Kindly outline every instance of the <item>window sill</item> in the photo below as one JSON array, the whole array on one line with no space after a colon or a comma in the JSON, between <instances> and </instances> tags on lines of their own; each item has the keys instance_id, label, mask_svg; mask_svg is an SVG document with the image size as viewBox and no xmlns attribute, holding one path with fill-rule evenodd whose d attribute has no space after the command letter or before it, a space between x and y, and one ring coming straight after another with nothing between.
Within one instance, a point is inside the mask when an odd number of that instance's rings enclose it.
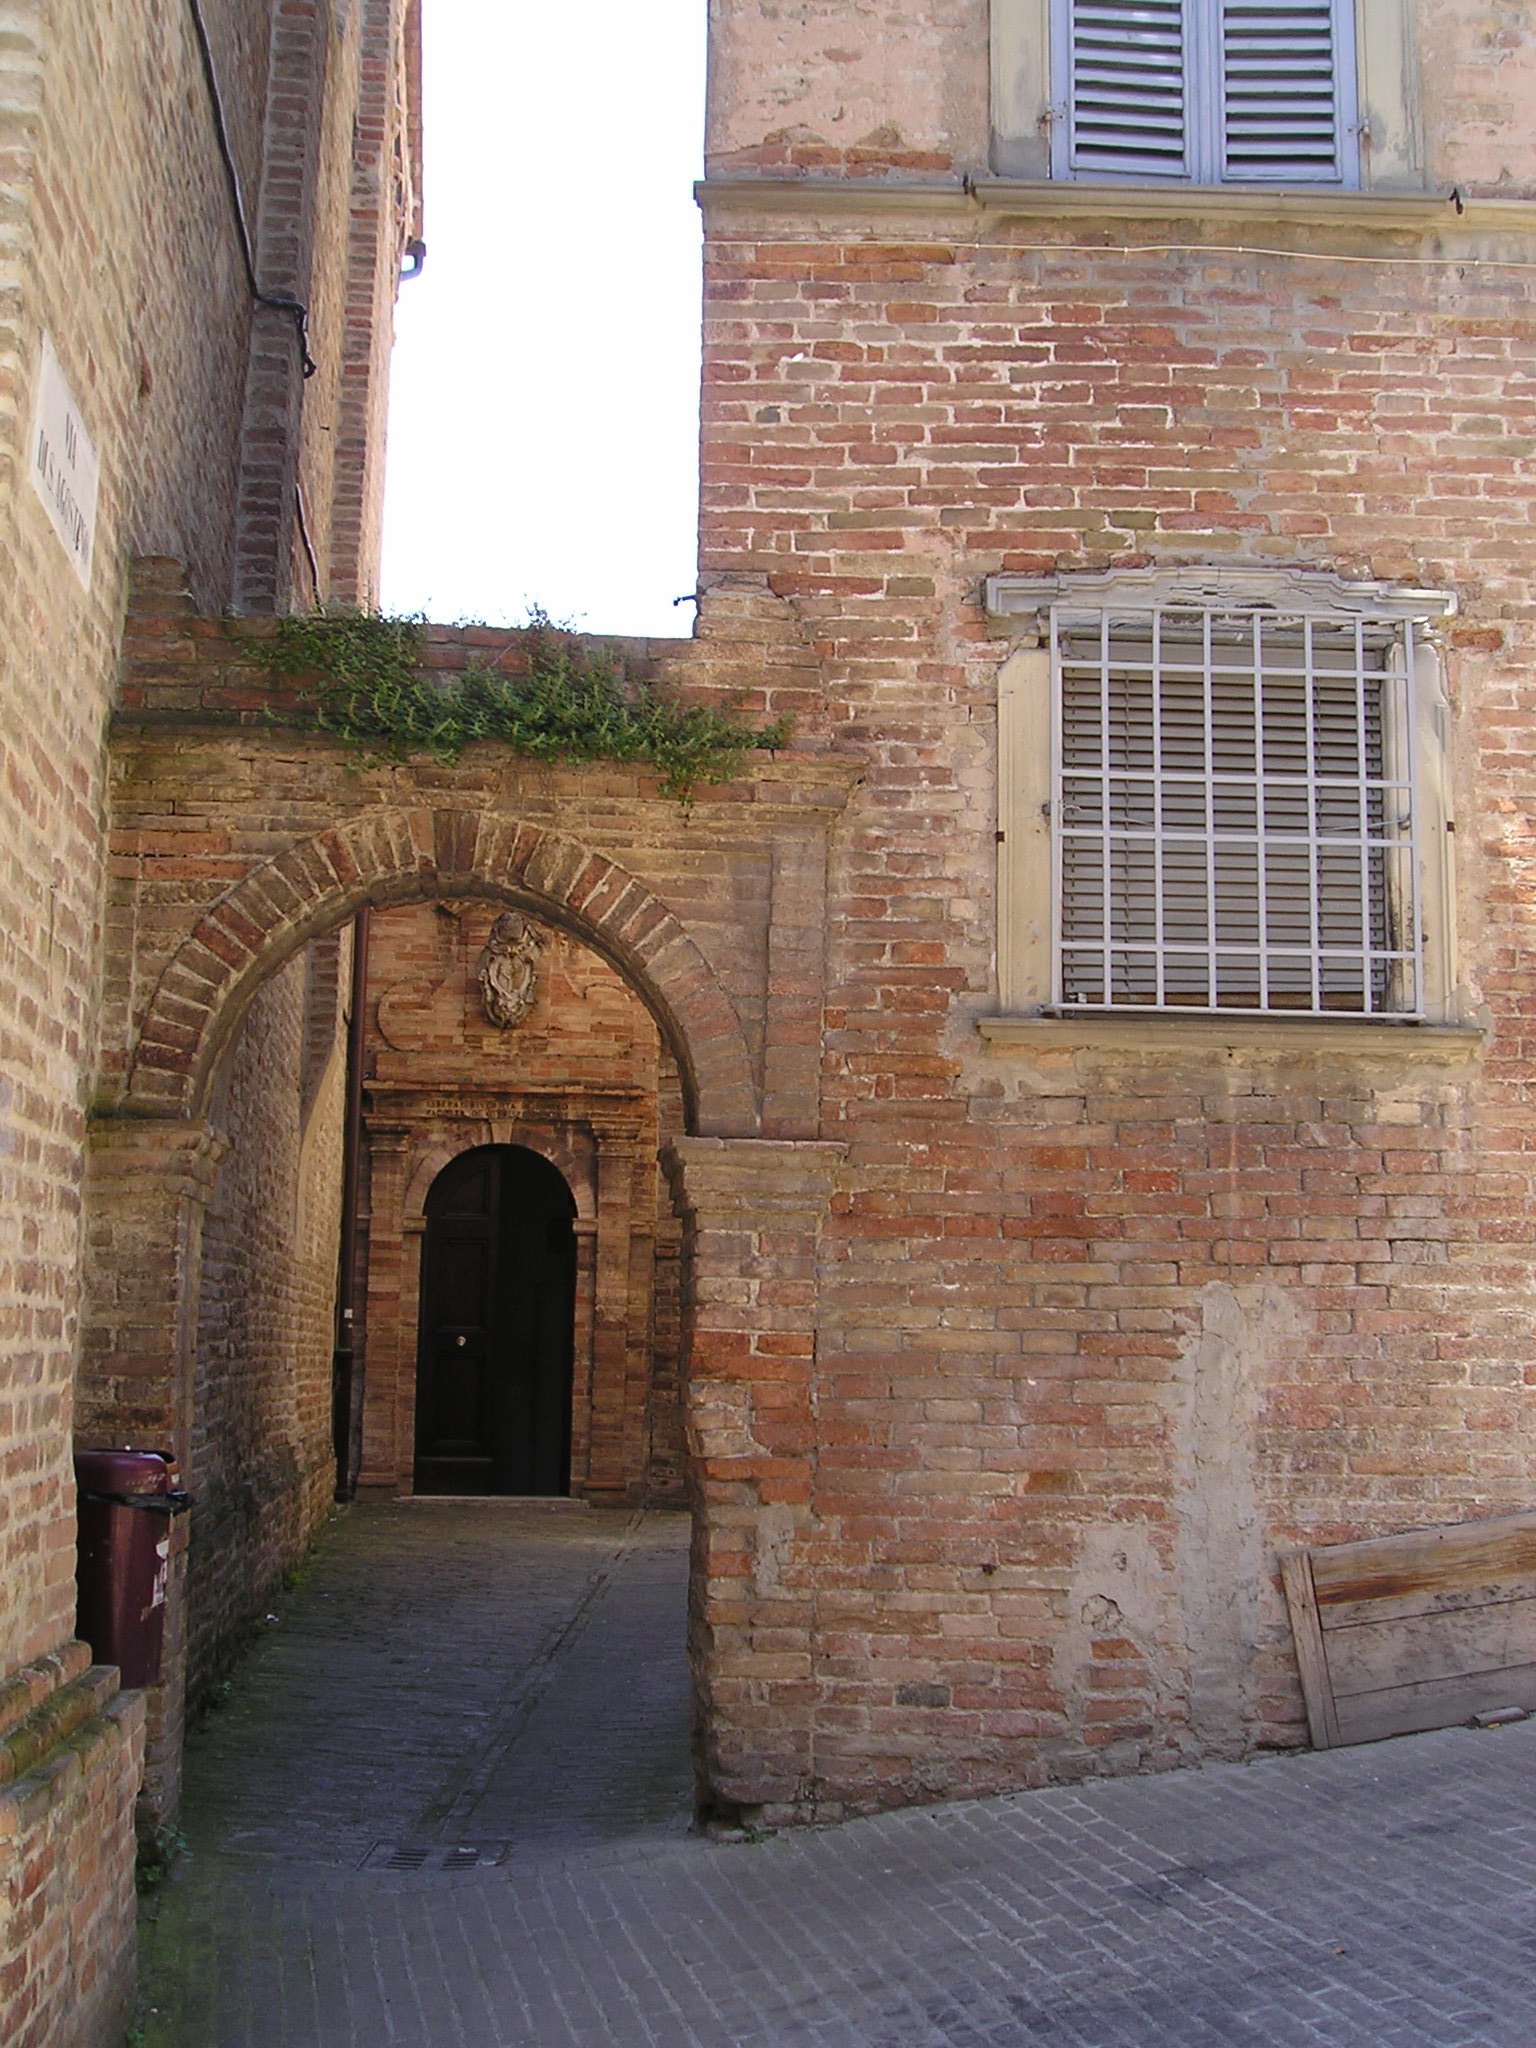
<instances>
[{"instance_id":1,"label":"window sill","mask_svg":"<svg viewBox=\"0 0 1536 2048\"><path fill-rule=\"evenodd\" d=\"M1225 1051L1300 1055L1351 1053L1374 1058L1408 1058L1454 1064L1475 1058L1484 1045L1486 1033L1478 1026L1371 1018L1220 1016L1160 1012L1089 1014L1001 1014L978 1017L975 1028L992 1049L1000 1051L1100 1051L1144 1054Z\"/></svg>"},{"instance_id":2,"label":"window sill","mask_svg":"<svg viewBox=\"0 0 1536 2048\"><path fill-rule=\"evenodd\" d=\"M1467 202L1459 215L1453 195L1429 193L1378 193L1329 187L1241 185L1208 186L1169 181L1138 183L981 179L972 184L975 201L984 212L1001 216L1229 219L1255 225L1290 222L1409 229L1448 225L1492 226L1492 220L1472 220L1473 206L1488 214L1489 203ZM1504 201L1492 204L1510 226L1529 227L1536 206Z\"/></svg>"},{"instance_id":3,"label":"window sill","mask_svg":"<svg viewBox=\"0 0 1536 2048\"><path fill-rule=\"evenodd\" d=\"M937 180L812 175L714 175L694 184L695 199L703 210L732 206L760 210L872 214L922 212L1049 220L1229 220L1253 230L1291 224L1406 231L1529 234L1536 223L1536 199L1464 199L1449 193L1394 193L1330 188L1093 183L992 178Z\"/></svg>"}]
</instances>

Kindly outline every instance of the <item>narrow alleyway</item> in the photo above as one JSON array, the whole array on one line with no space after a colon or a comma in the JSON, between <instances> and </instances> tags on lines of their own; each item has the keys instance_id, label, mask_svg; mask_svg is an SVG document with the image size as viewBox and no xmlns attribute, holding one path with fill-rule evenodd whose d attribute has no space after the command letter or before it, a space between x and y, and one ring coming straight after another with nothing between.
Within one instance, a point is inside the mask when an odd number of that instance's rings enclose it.
<instances>
[{"instance_id":1,"label":"narrow alleyway","mask_svg":"<svg viewBox=\"0 0 1536 2048\"><path fill-rule=\"evenodd\" d=\"M498 1860L535 1842L561 1848L633 1835L663 1839L687 1832L692 1810L685 1630L688 1524L685 1514L600 1512L572 1503L464 1503L441 1497L349 1509L318 1548L299 1597L280 1601L258 1644L187 1751L186 1827L195 1850L331 1868L411 1864Z\"/></svg>"},{"instance_id":2,"label":"narrow alleyway","mask_svg":"<svg viewBox=\"0 0 1536 2048\"><path fill-rule=\"evenodd\" d=\"M781 2048L1318 2048L1526 2048L1536 2032L1536 1722L917 1811L754 1843L714 1844L691 1835L683 1635L688 1528L682 1515L600 1513L573 1506L427 1501L354 1509L338 1521L189 1749L186 1822L191 1852L145 1907L143 2040L152 2048Z\"/></svg>"}]
</instances>

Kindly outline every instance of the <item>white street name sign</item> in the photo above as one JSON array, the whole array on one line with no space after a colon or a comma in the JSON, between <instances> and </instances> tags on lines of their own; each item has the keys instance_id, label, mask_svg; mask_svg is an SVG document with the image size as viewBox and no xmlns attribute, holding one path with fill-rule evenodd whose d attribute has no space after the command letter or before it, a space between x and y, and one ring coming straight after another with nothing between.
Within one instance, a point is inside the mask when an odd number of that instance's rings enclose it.
<instances>
[{"instance_id":1,"label":"white street name sign","mask_svg":"<svg viewBox=\"0 0 1536 2048\"><path fill-rule=\"evenodd\" d=\"M83 587L89 590L99 478L99 461L48 335L44 334L27 462L33 485Z\"/></svg>"}]
</instances>

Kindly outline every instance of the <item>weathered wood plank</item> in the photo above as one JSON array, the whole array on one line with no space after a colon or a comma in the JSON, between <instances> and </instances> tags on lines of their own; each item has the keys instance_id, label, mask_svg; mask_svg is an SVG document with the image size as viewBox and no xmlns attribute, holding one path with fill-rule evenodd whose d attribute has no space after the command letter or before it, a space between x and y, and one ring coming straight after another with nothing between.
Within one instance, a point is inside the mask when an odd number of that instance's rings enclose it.
<instances>
[{"instance_id":1,"label":"weathered wood plank","mask_svg":"<svg viewBox=\"0 0 1536 2048\"><path fill-rule=\"evenodd\" d=\"M1430 1593L1450 1592L1536 1573L1536 1511L1477 1522L1412 1532L1310 1552L1315 1595L1320 1611L1340 1603Z\"/></svg>"},{"instance_id":2,"label":"weathered wood plank","mask_svg":"<svg viewBox=\"0 0 1536 2048\"><path fill-rule=\"evenodd\" d=\"M1484 1608L1536 1598L1536 1575L1520 1575L1479 1585L1409 1593L1368 1600L1332 1602L1318 1611L1325 1640L1341 1629L1391 1620L1405 1620L1447 1612L1475 1612Z\"/></svg>"},{"instance_id":3,"label":"weathered wood plank","mask_svg":"<svg viewBox=\"0 0 1536 2048\"><path fill-rule=\"evenodd\" d=\"M1476 1715L1512 1705L1536 1712L1536 1663L1452 1680L1442 1680L1422 1685L1406 1685L1337 1701L1339 1742L1348 1744L1456 1725Z\"/></svg>"},{"instance_id":4,"label":"weathered wood plank","mask_svg":"<svg viewBox=\"0 0 1536 2048\"><path fill-rule=\"evenodd\" d=\"M1526 1600L1459 1612L1445 1612L1330 1631L1325 1635L1326 1659L1335 1701L1341 1714L1346 1697L1408 1684L1429 1685L1536 1664L1536 1601Z\"/></svg>"},{"instance_id":5,"label":"weathered wood plank","mask_svg":"<svg viewBox=\"0 0 1536 2048\"><path fill-rule=\"evenodd\" d=\"M1339 1741L1338 1725L1314 1589L1310 1557L1305 1551L1281 1558L1282 1580L1292 1625L1311 1739L1315 1749L1329 1749Z\"/></svg>"}]
</instances>

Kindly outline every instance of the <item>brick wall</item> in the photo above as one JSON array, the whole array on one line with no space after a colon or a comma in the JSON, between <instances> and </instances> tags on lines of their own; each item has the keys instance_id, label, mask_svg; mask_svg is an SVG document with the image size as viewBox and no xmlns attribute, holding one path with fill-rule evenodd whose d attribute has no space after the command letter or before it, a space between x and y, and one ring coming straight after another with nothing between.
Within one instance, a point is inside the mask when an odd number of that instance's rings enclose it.
<instances>
[{"instance_id":1,"label":"brick wall","mask_svg":"<svg viewBox=\"0 0 1536 2048\"><path fill-rule=\"evenodd\" d=\"M193 1089L220 998L192 1025L192 962L224 948L230 982L360 896L444 898L449 908L379 913L411 939L384 976L386 1025L407 1043L376 1048L371 1272L380 1272L380 1119L391 1124L392 1213L403 1215L408 1171L399 1098L382 1114L389 1086L470 1096L476 1062L459 1052L468 965L494 895L506 889L580 925L648 991L695 1091L687 1114L731 1135L680 1141L672 1190L691 1240L680 1304L694 1366L685 1391L697 1525L695 1615L706 1777L721 1805L815 1812L1301 1739L1300 1701L1274 1568L1277 1545L1480 1512L1522 1498L1528 1452L1520 1335L1528 1308L1508 1252L1524 1192L1493 1054L1458 1036L1352 1047L1338 1025L1315 1042L1212 1044L1194 1032L1000 1050L974 1031L997 1000L992 975L992 672L999 656L954 569L946 527L928 527L932 605L858 594L795 595L827 652L823 737L679 815L626 770L547 771L477 748L450 772L425 763L357 770L334 743L260 729L259 634L200 626L150 631L115 745L124 882L114 913L139 946L115 970L157 1060L127 1087ZM821 1093L821 1143L764 1141L771 1076L791 1077L808 1042ZM407 1400L365 1452L365 1469L396 1485L411 1442ZM726 642L710 595L689 684L707 690ZM835 780L848 807L823 839L798 837ZM1489 646L1456 649L1460 695L1491 673ZM195 874L218 916L182 941ZM503 1105L466 1108L489 1139L517 1131ZM186 989L178 1035L156 1023L157 991ZM746 1098L731 1093L731 1033L755 1076ZM917 244L901 229L899 288L912 294ZM565 1047L544 1077L574 1087L578 1051ZM829 913L811 914L807 876L828 875ZM412 1030L442 1059L429 1087ZM274 805L295 835L274 852ZM954 265L924 258L948 292Z\"/></svg>"},{"instance_id":2,"label":"brick wall","mask_svg":"<svg viewBox=\"0 0 1536 2048\"><path fill-rule=\"evenodd\" d=\"M709 174L816 173L860 179L987 176L990 126L1017 87L1016 68L1040 72L1048 0L1001 0L989 9L975 0L871 0L855 36L836 0L813 0L787 13L770 0L731 0L711 14L706 159ZM1516 112L1528 102L1536 72L1523 0L1416 0L1400 9L1394 0L1378 0L1365 13L1406 17L1414 124L1423 132L1426 189L1519 193L1536 177L1536 143Z\"/></svg>"},{"instance_id":3,"label":"brick wall","mask_svg":"<svg viewBox=\"0 0 1536 2048\"><path fill-rule=\"evenodd\" d=\"M822 1252L810 1525L779 1548L775 1571L817 1609L799 1792L809 1803L910 1798L1305 1739L1275 1555L1284 1546L1529 1506L1536 1444L1526 1337L1532 1312L1523 1077L1534 989L1525 970L1533 618L1525 505L1535 428L1520 219L1490 210L1459 240L1451 222L1285 224L1262 197L1208 221L1186 204L1153 222L1100 203L1090 225L1041 197L983 204L941 184L945 160L987 167L968 35L934 44L932 15L887 8L888 48L812 74L830 24L740 5L720 20L709 160L716 172L897 173L930 193L781 188L707 198L702 579L755 577L789 602L824 658L828 736L868 759L831 867L822 1133L849 1146ZM1453 590L1460 606L1444 648L1453 727L1463 997L1488 1026L1482 1047L1387 1047L1142 1027L990 1044L974 1028L995 1006L996 662L977 597L987 574L1225 561L1326 569ZM1520 104L1536 43L1525 21L1450 0L1419 13L1430 176L1524 197L1533 171ZM786 140L778 81L793 58L805 124Z\"/></svg>"},{"instance_id":4,"label":"brick wall","mask_svg":"<svg viewBox=\"0 0 1536 2048\"><path fill-rule=\"evenodd\" d=\"M386 927L406 903L442 905L400 920L413 946L379 1005L394 1067L379 1046L368 1091L368 1330L361 1486L400 1487L412 1464L412 1235L433 1176L466 1142L529 1142L556 1160L579 1199L590 1192L594 1392L586 1492L611 1499L640 1498L682 1464L681 1431L660 1447L651 1405L652 1476L645 1478L646 1388L658 1386L656 1352L675 1330L692 1353L685 1388L689 1491L697 1509L693 1611L708 1774L723 1803L765 1803L768 1779L792 1802L806 1745L805 1600L786 1564L805 1508L817 1231L840 1149L757 1132L815 1132L827 851L861 762L825 746L816 657L783 602L744 582L709 593L695 642L623 650L685 692L743 694L754 709L796 708L804 741L681 811L635 766L553 769L475 746L451 769L425 761L361 764L333 739L276 727L293 695L263 671L261 627L196 618L162 576L129 630L132 660L113 743L115 826L106 1013L113 1050L104 1063L130 1129L199 1129L213 1060L241 1003L305 938L345 920L363 900ZM511 900L548 927L566 962L557 979L596 990L598 1023L647 1010L668 1047L655 1072L659 1119L694 1132L680 1182L669 1166L669 1214L657 1213L654 1129L616 1094L612 1028L600 1053L575 1014L532 1021L547 1036L541 1089L505 1056L493 1074L465 1030L465 974L494 904ZM434 629L426 653L434 668L475 656L515 668L523 642L516 633ZM170 1192L209 1170L202 1155L148 1160L133 1184ZM103 1245L102 1266L130 1294L127 1231ZM430 1077L415 1066L410 1033L426 1024L443 1063ZM655 1336L629 1312L649 1284ZM468 915L477 930L443 940Z\"/></svg>"},{"instance_id":5,"label":"brick wall","mask_svg":"<svg viewBox=\"0 0 1536 2048\"><path fill-rule=\"evenodd\" d=\"M267 311L255 320L187 0L137 0L112 8L21 3L8 9L0 72L0 149L6 161L7 231L0 259L0 869L0 922L7 949L0 985L0 1584L0 1682L59 1653L73 1631L72 1387L81 1337L82 1182L86 1127L99 1047L107 723L115 692L129 560L144 553L174 555L200 605L215 615L230 601L236 554L236 493L242 444L273 424L246 414L246 364L254 326L271 327L294 360L293 324ZM28 481L31 406L44 333L50 335L102 469L90 587L82 591ZM131 1922L131 1830L117 1798L126 1764L88 1750L100 1779L50 1821L45 1940L54 1941L74 1884L100 1862L102 1910L117 1914L115 1931L76 1908L76 1934L116 1957ZM269 145L294 110L271 99L273 0L201 0L242 189L256 195ZM140 1399L147 1355L132 1350L149 1313L124 1266L120 1290L98 1315L127 1338L116 1383L135 1414L164 1410ZM329 126L348 143L347 174L332 180L331 221L315 243L318 270L344 262L352 207L349 112L330 105ZM106 2025L84 1952L74 1952L63 1981L81 1991L74 2018L57 2006L42 2025L51 2042ZM19 1977L8 1930L0 1939L0 2034L21 2039L9 2000ZM338 362L343 291L336 285L317 329L316 352ZM94 1219L99 1239L148 1244L127 1212ZM100 1384L87 1375L85 1416L110 1431ZM311 407L304 429L330 462L325 416ZM400 34L401 9L374 33ZM342 14L317 8L326 36Z\"/></svg>"},{"instance_id":6,"label":"brick wall","mask_svg":"<svg viewBox=\"0 0 1536 2048\"><path fill-rule=\"evenodd\" d=\"M0 1687L0 1903L6 1934L0 1985L8 2048L55 2048L55 2044L118 2046L133 2008L135 1899L131 1853L134 1803L142 1765L144 1714L141 1695L118 1693L113 1669L91 1665L83 1645L74 1644L64 1653L23 1668Z\"/></svg>"},{"instance_id":7,"label":"brick wall","mask_svg":"<svg viewBox=\"0 0 1536 2048\"><path fill-rule=\"evenodd\" d=\"M484 1014L476 966L500 906L482 899L404 906L374 916L369 956L370 1025L364 1072L369 1081L445 1086L473 1080L536 1091L589 1081L653 1096L657 1085L658 1038L655 1024L633 990L607 962L565 933L544 928L534 1004L524 1022L511 1029L499 1029Z\"/></svg>"},{"instance_id":8,"label":"brick wall","mask_svg":"<svg viewBox=\"0 0 1536 2048\"><path fill-rule=\"evenodd\" d=\"M1287 210L1259 200L1159 219L965 191L953 171L986 165L979 18L915 16L892 3L889 34L844 52L826 10L722 12L712 74L711 165L803 174L793 188L708 196L701 615L694 647L647 653L688 688L796 711L796 748L678 818L635 771L539 771L479 748L456 767L345 767L330 743L262 729L259 642L162 595L136 624L114 764L119 806L103 1074L138 1109L198 1114L223 1022L297 942L362 902L512 893L607 952L666 1019L691 1134L668 1154L689 1248L678 1311L694 1367L685 1392L697 1524L693 1622L707 1779L724 1805L817 1813L1302 1740L1301 1703L1274 1561L1279 1547L1485 1513L1529 1500L1527 1067L1531 625L1527 525L1532 330L1519 295L1524 216L1488 204ZM1009 1045L976 1030L996 1004L997 664L978 592L989 573L1217 561L1309 568L1439 585L1459 600L1447 637L1463 1000L1484 1028L1468 1037L1055 1030ZM1518 113L1533 39L1517 15L1441 0L1421 10L1430 172L1519 197L1528 170ZM518 659L514 636L437 631L429 663ZM810 173L859 175L823 194Z\"/></svg>"},{"instance_id":9,"label":"brick wall","mask_svg":"<svg viewBox=\"0 0 1536 2048\"><path fill-rule=\"evenodd\" d=\"M53 1649L72 1621L68 1400L78 1311L79 1188L84 1082L94 1057L105 727L122 599L122 562L131 539L148 534L178 549L198 590L217 602L227 571L228 522L206 500L203 479L230 469L245 311L224 225L221 176L198 135L199 104L168 81L192 76L179 10L167 8L159 35L121 17L71 11L66 23L24 6L6 43L5 144L20 194L19 232L8 244L0 317L0 365L12 400L0 421L0 549L7 571L0 579L0 755L8 793L2 908L9 952L0 987L0 1090L10 1142L0 1174L0 1291L6 1383L14 1390L4 1465L14 1504L0 1539L0 1565L9 1594L0 1623L0 1670ZM44 326L48 327L103 464L92 588L83 594L25 478L30 400ZM174 450L144 436L167 403L190 423ZM142 252L141 221L161 220L165 242L155 265ZM186 346L188 307L207 320L207 345ZM164 125L178 164L143 145L157 123Z\"/></svg>"},{"instance_id":10,"label":"brick wall","mask_svg":"<svg viewBox=\"0 0 1536 2048\"><path fill-rule=\"evenodd\" d=\"M334 1482L330 1414L344 1063L335 972L318 972L310 949L293 960L258 993L225 1057L210 1106L211 1121L230 1138L204 1214L191 1438L185 1481L194 1496L188 1557L190 1697L205 1689L280 1575L297 1562L324 1513Z\"/></svg>"},{"instance_id":11,"label":"brick wall","mask_svg":"<svg viewBox=\"0 0 1536 2048\"><path fill-rule=\"evenodd\" d=\"M222 175L209 150L184 8L60 9L23 3L9 11L0 71L0 146L7 163L7 232L0 262L0 554L0 919L7 945L0 985L0 1585L0 1681L32 1695L34 1673L62 1672L56 1695L69 1695L75 1605L70 1403L80 1324L81 1183L85 1104L97 1048L105 744L129 550L171 547L205 603L220 604L227 585L231 528L221 483L233 467L246 322L245 288L227 230ZM0 1823L0 2033L20 2044L115 2038L132 1988L132 1809L142 1761L143 1716L61 1710L44 1697L23 1718L24 1762ZM47 330L102 464L92 576L83 592L27 481L33 386ZM212 9L217 31L240 40L260 9Z\"/></svg>"}]
</instances>

